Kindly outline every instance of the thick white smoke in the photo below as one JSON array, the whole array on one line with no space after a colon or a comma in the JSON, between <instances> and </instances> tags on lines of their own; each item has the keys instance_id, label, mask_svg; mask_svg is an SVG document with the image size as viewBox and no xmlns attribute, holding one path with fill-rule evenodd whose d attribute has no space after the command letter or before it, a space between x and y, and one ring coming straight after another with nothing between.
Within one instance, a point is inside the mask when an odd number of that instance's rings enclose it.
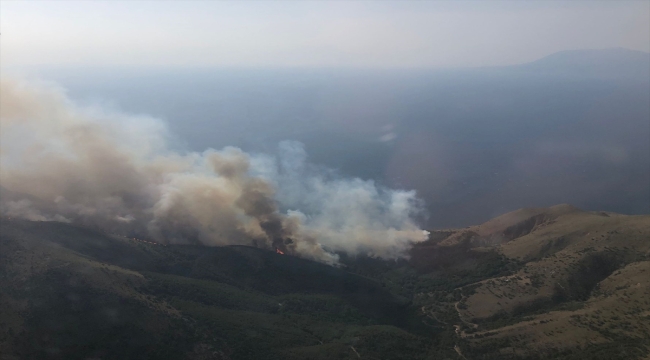
<instances>
[{"instance_id":1,"label":"thick white smoke","mask_svg":"<svg viewBox=\"0 0 650 360\"><path fill-rule=\"evenodd\" d=\"M108 231L146 236L167 243L199 243L207 245L242 244L281 249L289 253L331 264L338 263L337 252L392 258L404 257L412 244L426 239L426 234L411 220L420 207L413 191L390 190L359 179L343 179L307 163L305 151L299 142L282 142L276 156L248 154L231 146L220 151L209 149L202 153L177 153L168 149L168 134L162 122L148 117L124 115L97 108L81 108L75 105L55 86L2 79L0 93L0 182L1 186L0 209L3 215L38 220L66 221L97 227Z\"/></svg>"}]
</instances>

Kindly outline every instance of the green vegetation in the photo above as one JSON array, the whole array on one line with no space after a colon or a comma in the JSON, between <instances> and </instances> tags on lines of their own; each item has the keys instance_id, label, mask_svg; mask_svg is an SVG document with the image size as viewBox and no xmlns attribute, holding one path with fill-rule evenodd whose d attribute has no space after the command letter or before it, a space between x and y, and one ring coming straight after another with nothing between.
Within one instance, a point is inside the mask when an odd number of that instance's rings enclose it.
<instances>
[{"instance_id":1,"label":"green vegetation","mask_svg":"<svg viewBox=\"0 0 650 360\"><path fill-rule=\"evenodd\" d=\"M533 215L534 219L519 214L519 222L509 222L506 215L485 229L435 232L432 240L414 246L409 260L389 261L360 256L354 258L342 255L340 268L250 247L162 246L60 223L1 220L0 242L0 359L7 359L344 359L566 359L627 359L648 356L650 333L647 273L650 269L647 229L639 226L622 235L624 217L586 217L595 224L611 221L610 231L576 230L552 217ZM494 246L493 239L504 239L508 243Z\"/></svg>"},{"instance_id":2,"label":"green vegetation","mask_svg":"<svg viewBox=\"0 0 650 360\"><path fill-rule=\"evenodd\" d=\"M590 253L581 259L566 278L556 283L554 290L553 301L557 303L574 300L581 301L587 300L598 283L629 262L631 257L623 252L617 252L606 251L600 252Z\"/></svg>"},{"instance_id":3,"label":"green vegetation","mask_svg":"<svg viewBox=\"0 0 650 360\"><path fill-rule=\"evenodd\" d=\"M25 302L24 309L17 306L12 310L24 321L2 337L2 347L19 358L58 359L146 359L213 358L246 359L294 359L307 358L326 349L335 351L324 358L356 358L356 353L391 359L424 359L433 354L452 354L452 348L436 349L430 339L435 336L435 330L427 326L407 298L391 293L376 280L322 264L248 247L230 247L160 246L118 237L107 236L86 229L58 223L37 223L14 221L3 223L1 236L3 251L2 301L16 304Z\"/></svg>"}]
</instances>

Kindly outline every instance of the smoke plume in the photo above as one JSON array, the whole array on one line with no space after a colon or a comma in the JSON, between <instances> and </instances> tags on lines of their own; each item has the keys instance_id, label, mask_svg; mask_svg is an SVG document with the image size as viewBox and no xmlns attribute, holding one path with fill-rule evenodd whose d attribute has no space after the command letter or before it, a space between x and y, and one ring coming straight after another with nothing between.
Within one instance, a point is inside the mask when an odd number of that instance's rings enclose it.
<instances>
[{"instance_id":1,"label":"smoke plume","mask_svg":"<svg viewBox=\"0 0 650 360\"><path fill-rule=\"evenodd\" d=\"M421 207L413 191L390 190L360 179L343 179L330 171L308 164L302 144L295 142L282 142L276 155L248 154L237 148L180 153L170 150L168 133L161 121L145 116L132 116L97 108L76 106L54 85L3 79L0 84L1 184L0 210L3 215L43 221L49 220L70 222L99 228L111 232L151 238L163 243L195 243L209 245L240 244L279 249L287 253L331 264L338 263L337 252L375 256L389 259L403 257L412 244L426 239L426 234L411 220Z\"/></svg>"}]
</instances>

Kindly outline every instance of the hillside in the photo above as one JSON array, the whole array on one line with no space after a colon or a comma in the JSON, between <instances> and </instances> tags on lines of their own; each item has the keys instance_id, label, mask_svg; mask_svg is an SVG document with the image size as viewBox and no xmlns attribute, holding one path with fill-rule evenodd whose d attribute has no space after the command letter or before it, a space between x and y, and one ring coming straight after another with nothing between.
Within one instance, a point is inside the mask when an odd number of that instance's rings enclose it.
<instances>
[{"instance_id":1,"label":"hillside","mask_svg":"<svg viewBox=\"0 0 650 360\"><path fill-rule=\"evenodd\" d=\"M566 204L548 208L522 209L469 228L433 231L430 240L413 247L410 260L386 261L364 257L342 257L343 266L336 268L306 260L249 247L166 246L141 239L125 238L63 223L1 219L0 244L0 359L421 359L538 359L630 359L648 357L650 345L650 217L582 211Z\"/></svg>"},{"instance_id":2,"label":"hillside","mask_svg":"<svg viewBox=\"0 0 650 360\"><path fill-rule=\"evenodd\" d=\"M463 241L470 243L474 251L492 248L520 266L507 275L493 277L462 287L465 293L455 305L460 317L459 334L466 342L468 358L492 358L485 353L495 352L528 358L539 356L594 359L595 358L637 357L647 352L650 341L650 277L647 272L650 267L650 216L628 216L602 212L586 212L567 205L561 205L545 209L522 209L496 218L481 225L451 232L439 243L443 246L454 246ZM581 349L582 354L574 354L576 349Z\"/></svg>"},{"instance_id":3,"label":"hillside","mask_svg":"<svg viewBox=\"0 0 650 360\"><path fill-rule=\"evenodd\" d=\"M394 296L375 281L319 263L248 247L236 246L227 247L165 246L142 240L119 237L61 223L3 219L1 229L0 276L0 353L3 359L166 359L300 359L322 354L328 358L357 358L355 352L367 354L393 354L391 358L423 358L430 346L423 341L430 330L420 324L407 299Z\"/></svg>"}]
</instances>

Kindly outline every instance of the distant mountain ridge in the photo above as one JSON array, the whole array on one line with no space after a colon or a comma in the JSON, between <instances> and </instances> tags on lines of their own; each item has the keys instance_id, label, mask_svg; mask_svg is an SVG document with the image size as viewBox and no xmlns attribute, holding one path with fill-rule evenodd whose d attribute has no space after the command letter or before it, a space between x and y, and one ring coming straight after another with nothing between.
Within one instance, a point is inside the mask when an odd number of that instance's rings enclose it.
<instances>
[{"instance_id":1,"label":"distant mountain ridge","mask_svg":"<svg viewBox=\"0 0 650 360\"><path fill-rule=\"evenodd\" d=\"M554 53L532 62L516 66L517 68L532 71L537 71L547 73L566 73L569 75L612 76L634 77L635 76L646 77L650 76L650 53L622 48L611 48L609 49L601 49L567 50Z\"/></svg>"}]
</instances>

